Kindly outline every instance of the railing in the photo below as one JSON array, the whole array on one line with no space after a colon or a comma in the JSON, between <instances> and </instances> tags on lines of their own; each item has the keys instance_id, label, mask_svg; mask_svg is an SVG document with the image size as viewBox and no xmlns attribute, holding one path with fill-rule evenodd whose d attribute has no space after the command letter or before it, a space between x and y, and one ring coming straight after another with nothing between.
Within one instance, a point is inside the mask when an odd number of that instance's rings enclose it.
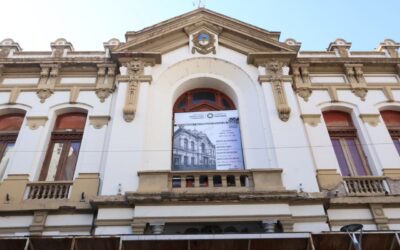
<instances>
[{"instance_id":1,"label":"railing","mask_svg":"<svg viewBox=\"0 0 400 250\"><path fill-rule=\"evenodd\" d=\"M344 183L347 191L349 195L360 196L378 195L382 195L389 194L388 184L387 186L386 178L384 177L362 176L364 177L343 177Z\"/></svg>"},{"instance_id":2,"label":"railing","mask_svg":"<svg viewBox=\"0 0 400 250\"><path fill-rule=\"evenodd\" d=\"M247 190L254 187L253 178L252 172L246 171L195 171L185 172L177 171L175 172L170 172L169 177L169 188L175 191L186 191L200 189L202 190L207 189L211 189L216 191L220 191L223 189L238 189Z\"/></svg>"},{"instance_id":3,"label":"railing","mask_svg":"<svg viewBox=\"0 0 400 250\"><path fill-rule=\"evenodd\" d=\"M28 192L27 199L31 200L48 199L67 199L69 195L70 189L72 185L72 182L38 182L34 183L29 183L27 184Z\"/></svg>"}]
</instances>

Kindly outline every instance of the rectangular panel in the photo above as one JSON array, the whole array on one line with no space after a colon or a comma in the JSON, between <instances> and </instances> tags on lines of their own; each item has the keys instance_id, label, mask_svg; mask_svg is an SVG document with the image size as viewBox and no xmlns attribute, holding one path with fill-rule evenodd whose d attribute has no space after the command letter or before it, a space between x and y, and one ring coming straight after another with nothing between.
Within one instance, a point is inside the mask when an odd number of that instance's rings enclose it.
<instances>
[{"instance_id":1,"label":"rectangular panel","mask_svg":"<svg viewBox=\"0 0 400 250\"><path fill-rule=\"evenodd\" d=\"M38 84L39 78L4 78L2 82L3 85L22 85L31 84L35 85Z\"/></svg>"},{"instance_id":2,"label":"rectangular panel","mask_svg":"<svg viewBox=\"0 0 400 250\"><path fill-rule=\"evenodd\" d=\"M346 82L346 80L345 76L341 75L330 75L326 76L314 75L315 76L310 76L310 81L313 83L333 83L339 83L345 84Z\"/></svg>"},{"instance_id":3,"label":"rectangular panel","mask_svg":"<svg viewBox=\"0 0 400 250\"><path fill-rule=\"evenodd\" d=\"M95 84L96 82L96 77L64 77L60 79L60 84Z\"/></svg>"},{"instance_id":4,"label":"rectangular panel","mask_svg":"<svg viewBox=\"0 0 400 250\"><path fill-rule=\"evenodd\" d=\"M217 170L244 169L242 149L240 133L238 112L234 109L229 111L215 111L199 112L177 113L175 115L173 147L173 170Z\"/></svg>"},{"instance_id":5,"label":"rectangular panel","mask_svg":"<svg viewBox=\"0 0 400 250\"><path fill-rule=\"evenodd\" d=\"M389 83L395 83L393 84L399 83L399 80L397 76L395 75L365 75L364 77L367 83L380 83L384 84Z\"/></svg>"}]
</instances>

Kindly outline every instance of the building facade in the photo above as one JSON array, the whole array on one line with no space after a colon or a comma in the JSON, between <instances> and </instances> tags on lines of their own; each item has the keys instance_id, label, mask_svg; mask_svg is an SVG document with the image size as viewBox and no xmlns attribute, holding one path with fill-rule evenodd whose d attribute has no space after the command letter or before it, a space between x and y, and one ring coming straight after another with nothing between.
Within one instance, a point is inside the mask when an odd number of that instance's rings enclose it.
<instances>
[{"instance_id":1,"label":"building facade","mask_svg":"<svg viewBox=\"0 0 400 250\"><path fill-rule=\"evenodd\" d=\"M146 243L157 244L161 248L187 249L205 234L233 249L258 249L264 240L274 249L336 249L349 244L348 235L337 233L345 224L361 223L369 233L365 238L372 249L400 249L396 230L400 230L400 70L399 43L389 39L384 40L375 51L350 51L351 43L339 38L331 43L326 51L300 51L301 44L293 39L279 41L280 33L268 31L203 8L193 11L136 32L127 32L125 43L113 38L104 44L104 51L76 51L66 39L58 39L51 44L51 51L39 52L24 51L11 38L0 42L0 242L5 246L39 246L48 240L49 244L80 244L78 249L118 249L118 244L123 244L125 249L144 249ZM181 128L174 129L174 120L177 113L212 112L215 116L227 111L236 111L240 134L224 129L217 136L230 138L216 142L198 132ZM225 159L241 156L244 168L220 168L218 158L224 152L230 156ZM144 244L137 235L148 237Z\"/></svg>"}]
</instances>

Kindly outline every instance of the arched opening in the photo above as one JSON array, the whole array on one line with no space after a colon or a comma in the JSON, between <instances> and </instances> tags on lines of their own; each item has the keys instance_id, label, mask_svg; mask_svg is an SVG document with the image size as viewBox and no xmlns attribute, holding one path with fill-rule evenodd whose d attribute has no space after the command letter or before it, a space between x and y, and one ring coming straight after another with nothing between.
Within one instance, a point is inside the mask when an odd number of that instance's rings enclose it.
<instances>
[{"instance_id":1,"label":"arched opening","mask_svg":"<svg viewBox=\"0 0 400 250\"><path fill-rule=\"evenodd\" d=\"M400 154L400 111L386 110L385 111L381 111L381 115L384 121L392 139L395 146L399 154Z\"/></svg>"},{"instance_id":2,"label":"arched opening","mask_svg":"<svg viewBox=\"0 0 400 250\"><path fill-rule=\"evenodd\" d=\"M73 178L77 161L81 144L84 128L86 123L87 113L76 112L63 114L58 116L53 129L49 146L41 172L39 180L44 181L59 181L72 180Z\"/></svg>"},{"instance_id":3,"label":"arched opening","mask_svg":"<svg viewBox=\"0 0 400 250\"><path fill-rule=\"evenodd\" d=\"M11 153L15 145L16 140L18 136L19 131L24 119L24 114L8 114L0 116L0 180L3 176L9 161Z\"/></svg>"},{"instance_id":4,"label":"arched opening","mask_svg":"<svg viewBox=\"0 0 400 250\"><path fill-rule=\"evenodd\" d=\"M187 91L180 96L175 103L173 108L174 116L173 158L172 166L173 170L217 170L244 169L243 156L241 143L238 113L232 100L226 95L218 90L207 88L200 88Z\"/></svg>"},{"instance_id":5,"label":"arched opening","mask_svg":"<svg viewBox=\"0 0 400 250\"><path fill-rule=\"evenodd\" d=\"M340 111L325 111L323 115L338 162L343 176L359 176L372 175L364 152L357 135L357 131L354 125L351 117L348 113Z\"/></svg>"}]
</instances>

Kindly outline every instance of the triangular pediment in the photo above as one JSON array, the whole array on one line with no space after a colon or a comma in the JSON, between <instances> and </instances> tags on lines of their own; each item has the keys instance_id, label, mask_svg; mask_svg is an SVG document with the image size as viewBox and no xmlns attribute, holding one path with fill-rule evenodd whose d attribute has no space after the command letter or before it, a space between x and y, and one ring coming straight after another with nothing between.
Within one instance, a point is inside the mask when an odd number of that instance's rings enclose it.
<instances>
[{"instance_id":1,"label":"triangular pediment","mask_svg":"<svg viewBox=\"0 0 400 250\"><path fill-rule=\"evenodd\" d=\"M154 52L165 53L175 49L189 44L189 33L204 28L218 33L218 37L219 45L230 48L244 54L260 52L297 52L300 46L296 42L286 43L279 41L280 32L271 32L223 15L204 8L200 8L195 10L173 18L135 32L126 32L126 43L121 44L112 50L115 52L122 52L126 51L135 52Z\"/></svg>"}]
</instances>

